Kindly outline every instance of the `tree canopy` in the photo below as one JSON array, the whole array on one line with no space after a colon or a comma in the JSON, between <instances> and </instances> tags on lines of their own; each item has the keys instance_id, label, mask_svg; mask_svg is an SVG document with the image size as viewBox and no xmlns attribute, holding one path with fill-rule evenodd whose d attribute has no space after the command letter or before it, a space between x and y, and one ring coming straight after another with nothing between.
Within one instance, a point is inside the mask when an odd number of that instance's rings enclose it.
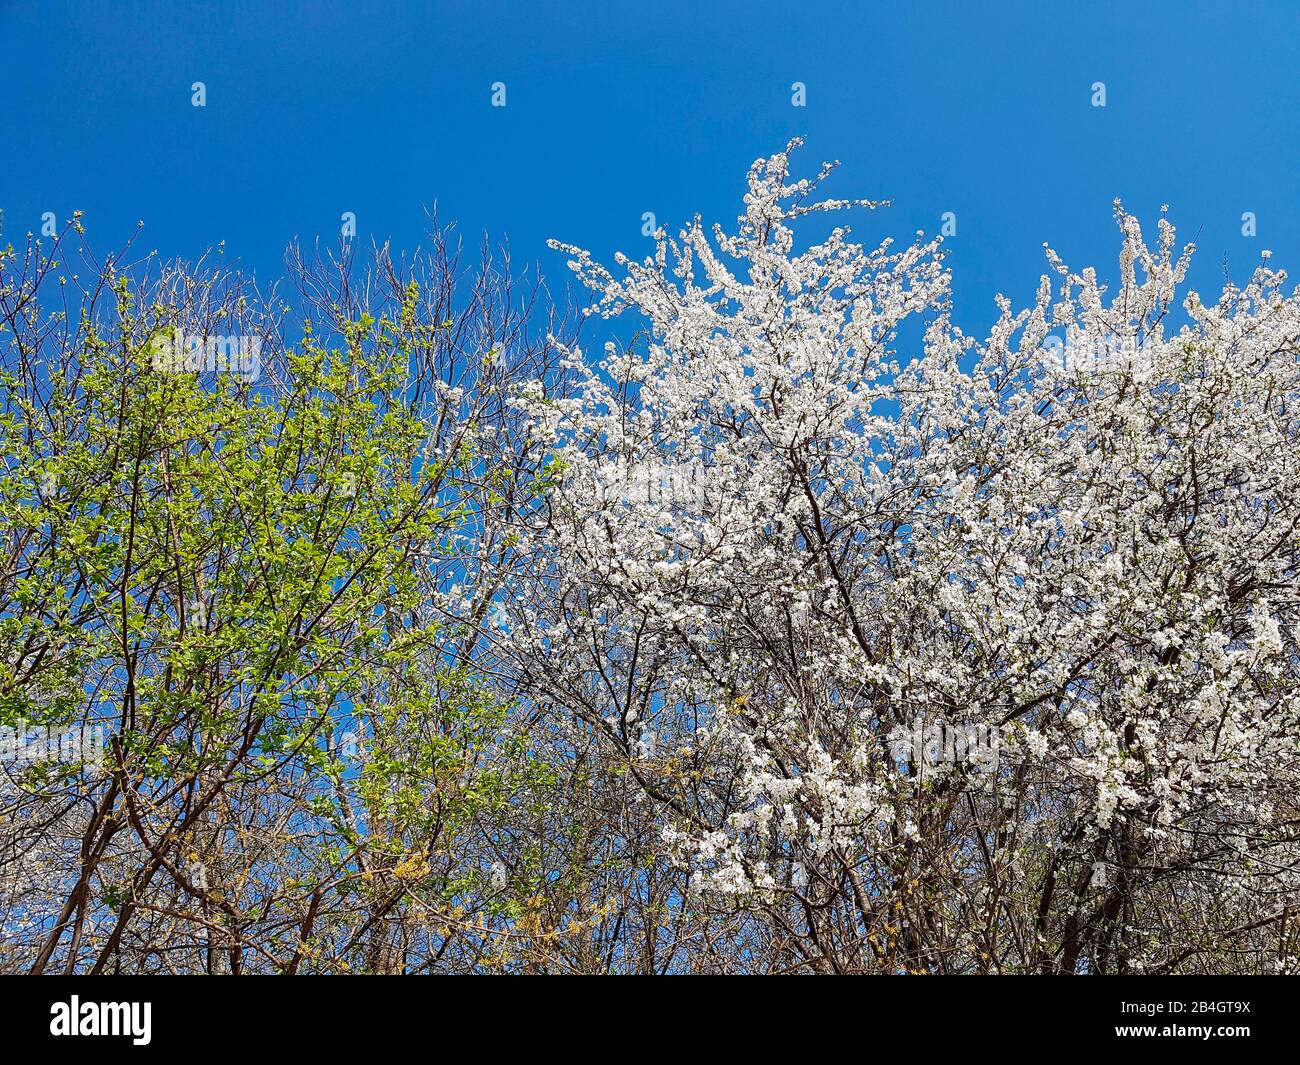
<instances>
[{"instance_id":1,"label":"tree canopy","mask_svg":"<svg viewBox=\"0 0 1300 1065\"><path fill-rule=\"evenodd\" d=\"M969 338L952 319L942 239L863 247L839 217L879 203L819 199L823 179L790 176L794 145L753 165L737 226L658 231L653 256L606 265L564 244L604 354L588 354L582 324L488 253L470 267L441 232L426 256L293 260L284 287L266 294L221 268L93 260L77 222L52 245L0 252L0 644L0 720L17 752L29 730L103 737L103 750L0 762L0 970L22 972L1214 973L1295 971L1300 851L1300 463L1300 296L1268 262L1208 303L1184 286L1191 256L1161 212L1154 242L1118 203L1118 282L1071 270L1052 251L1032 307L1005 301L987 338Z\"/></svg>"}]
</instances>

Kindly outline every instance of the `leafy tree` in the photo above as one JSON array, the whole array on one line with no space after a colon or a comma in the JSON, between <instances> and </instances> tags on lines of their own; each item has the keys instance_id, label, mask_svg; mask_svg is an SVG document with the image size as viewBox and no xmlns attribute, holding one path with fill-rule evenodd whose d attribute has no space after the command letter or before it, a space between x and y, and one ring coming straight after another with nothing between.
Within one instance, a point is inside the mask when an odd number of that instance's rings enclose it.
<instances>
[{"instance_id":1,"label":"leafy tree","mask_svg":"<svg viewBox=\"0 0 1300 1065\"><path fill-rule=\"evenodd\" d=\"M357 303L350 262L304 264L299 257L293 279L303 299L298 343L287 343L288 302L260 297L223 270L90 268L90 285L67 275L80 225L52 247L0 258L5 354L0 385L0 524L4 539L0 585L0 725L83 729L106 738L102 759L9 761L4 793L5 968L34 971L400 971L471 939L482 952L516 894L492 875L492 862L528 869L499 836L511 815L534 813L548 772L508 724L509 709L476 666L474 625L492 597L474 584L475 553L508 550L494 514L514 490L511 470L494 461L502 383L545 350L515 335L514 362L482 363L480 329L523 328L518 312L486 301L510 295L486 268L472 297L455 307L456 253L439 243L436 258L401 267L380 249L368 306ZM223 346L248 356L216 363Z\"/></svg>"}]
</instances>

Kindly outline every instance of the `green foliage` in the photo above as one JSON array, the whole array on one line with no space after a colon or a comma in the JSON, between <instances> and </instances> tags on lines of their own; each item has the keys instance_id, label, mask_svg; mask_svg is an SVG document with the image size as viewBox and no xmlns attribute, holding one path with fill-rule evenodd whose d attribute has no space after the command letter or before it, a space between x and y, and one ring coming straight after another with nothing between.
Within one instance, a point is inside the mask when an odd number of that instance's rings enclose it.
<instances>
[{"instance_id":1,"label":"green foliage","mask_svg":"<svg viewBox=\"0 0 1300 1065\"><path fill-rule=\"evenodd\" d=\"M476 450L477 416L431 419L419 362L452 323L430 319L416 279L385 309L313 305L295 338L239 292L183 274L150 287L107 269L77 315L49 305L41 284L51 260L30 257L21 276L10 251L4 257L5 356L0 373L0 646L0 725L100 726L111 739L101 766L37 762L17 774L28 804L87 799L96 816L71 826L98 860L79 872L106 911L103 932L80 937L81 965L101 964L115 927L147 919L145 898L170 876L199 929L212 913L280 968L295 968L312 943L331 942L341 964L384 969L393 958L357 929L415 906L466 909L481 886L482 849L507 811L546 782L546 772L511 726L510 710L473 664L474 626L440 608L440 583L472 566L476 527L512 484ZM180 371L159 357L176 328L202 335L270 332L263 376ZM62 942L61 926L35 962L41 968ZM272 912L299 916L266 925Z\"/></svg>"}]
</instances>

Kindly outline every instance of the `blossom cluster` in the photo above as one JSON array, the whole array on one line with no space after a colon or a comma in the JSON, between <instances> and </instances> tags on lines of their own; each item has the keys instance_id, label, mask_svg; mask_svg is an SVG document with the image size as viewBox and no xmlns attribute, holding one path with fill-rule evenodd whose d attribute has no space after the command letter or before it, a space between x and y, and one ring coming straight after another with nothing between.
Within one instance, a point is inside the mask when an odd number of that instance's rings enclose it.
<instances>
[{"instance_id":1,"label":"blossom cluster","mask_svg":"<svg viewBox=\"0 0 1300 1065\"><path fill-rule=\"evenodd\" d=\"M1161 211L1154 247L1117 203L1122 242L1117 286L1103 286L1093 268L1073 273L1052 251L1033 306L1018 311L999 297L1000 316L984 340L967 338L949 317L950 280L939 239L865 249L839 224L812 241L795 233L810 215L877 203L817 200L817 180L792 180L789 150L754 165L735 232L694 221L640 262L619 255L615 271L563 244L600 317L636 312L648 338L639 348L608 347L598 366L571 350L567 391L537 381L519 401L563 471L543 517L528 530L521 587L549 589L518 610L515 653L549 700L592 722L611 747L628 752L669 844L703 891L760 898L856 884L863 918L921 851L968 854L1053 884L1073 862L1086 873L1076 895L1055 899L1086 915L1117 883L1091 871L1117 868L1130 893L1143 870L1175 870L1165 887L1199 899L1203 893L1291 906L1297 889L1294 797L1300 784L1299 610L1300 299L1266 263L1211 304L1181 289L1192 258ZM999 747L997 771L983 775L954 758L938 773L899 772L890 739L917 719L968 722ZM656 485L664 468L698 470L694 492L610 494L631 475ZM1069 350L1108 353L1078 374L1046 343L1054 331L1070 337ZM656 757L638 756L638 736L653 728Z\"/></svg>"}]
</instances>

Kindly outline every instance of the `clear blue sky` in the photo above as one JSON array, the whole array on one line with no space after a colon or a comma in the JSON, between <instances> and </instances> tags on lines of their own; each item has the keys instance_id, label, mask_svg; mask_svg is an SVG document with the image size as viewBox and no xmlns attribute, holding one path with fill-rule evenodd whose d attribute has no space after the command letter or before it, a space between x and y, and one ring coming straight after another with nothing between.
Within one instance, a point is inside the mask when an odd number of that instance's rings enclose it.
<instances>
[{"instance_id":1,"label":"clear blue sky","mask_svg":"<svg viewBox=\"0 0 1300 1065\"><path fill-rule=\"evenodd\" d=\"M843 160L831 192L894 200L859 232L935 232L943 211L956 211L959 231L951 241L959 323L978 331L993 317L993 292L1029 299L1043 266L1041 243L1047 239L1075 266L1095 263L1111 276L1119 242L1109 208L1116 195L1148 222L1165 201L1182 237L1200 231L1199 286L1214 289L1226 257L1232 277L1245 277L1263 247L1300 275L1300 3L1002 4L995 15L984 4L640 3L113 3L0 0L0 198L6 241L39 229L41 212L85 210L93 241L108 250L144 219L141 248L190 258L224 239L229 257L266 280L277 274L292 238L336 240L341 212L355 211L360 234L409 248L422 241L429 204L473 238L485 230L558 280L567 271L543 241L553 235L601 253L643 253L642 212L670 226L699 210L707 219L734 220L747 164L799 133L809 138L804 161ZM1241 236L1242 212L1256 212L1258 237ZM207 107L190 106L194 81L206 83ZM806 83L807 107L791 106L791 84ZM507 86L507 107L491 107L491 85ZM1090 106L1096 81L1106 85L1107 107Z\"/></svg>"}]
</instances>

